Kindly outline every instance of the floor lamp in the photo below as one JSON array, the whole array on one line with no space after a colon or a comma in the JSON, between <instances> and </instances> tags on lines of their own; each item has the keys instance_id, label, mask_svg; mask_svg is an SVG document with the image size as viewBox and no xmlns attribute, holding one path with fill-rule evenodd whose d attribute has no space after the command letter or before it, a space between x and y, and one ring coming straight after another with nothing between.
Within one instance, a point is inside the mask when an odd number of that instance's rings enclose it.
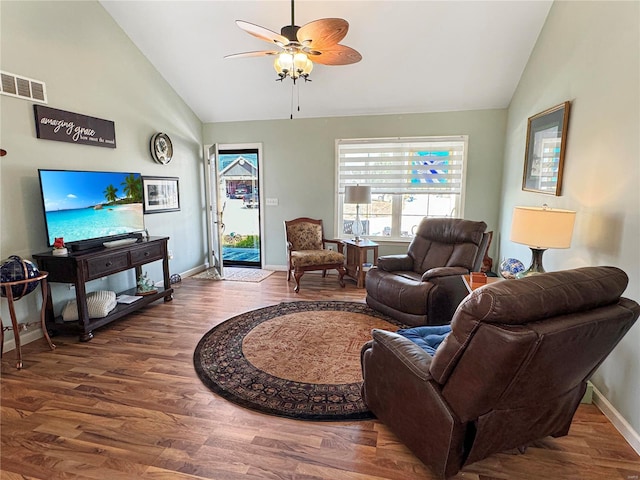
<instances>
[{"instance_id":1,"label":"floor lamp","mask_svg":"<svg viewBox=\"0 0 640 480\"><path fill-rule=\"evenodd\" d=\"M543 207L514 207L511 232L511 241L529 246L532 252L532 262L528 270L517 276L522 277L545 272L542 263L542 257L545 250L551 248L570 248L576 212L575 211L556 209L543 205Z\"/></svg>"},{"instance_id":2,"label":"floor lamp","mask_svg":"<svg viewBox=\"0 0 640 480\"><path fill-rule=\"evenodd\" d=\"M371 186L361 186L358 185L354 186L345 186L345 197L344 204L356 204L356 216L352 228L352 232L355 236L354 240L357 242L360 241L363 230L363 226L359 214L359 208L360 204L371 204Z\"/></svg>"}]
</instances>

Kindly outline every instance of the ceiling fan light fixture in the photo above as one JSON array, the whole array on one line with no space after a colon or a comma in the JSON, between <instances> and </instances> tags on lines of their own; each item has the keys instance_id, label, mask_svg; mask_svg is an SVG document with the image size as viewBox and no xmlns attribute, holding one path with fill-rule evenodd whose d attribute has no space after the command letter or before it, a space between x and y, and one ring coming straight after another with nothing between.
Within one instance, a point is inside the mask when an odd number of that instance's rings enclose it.
<instances>
[{"instance_id":1,"label":"ceiling fan light fixture","mask_svg":"<svg viewBox=\"0 0 640 480\"><path fill-rule=\"evenodd\" d=\"M298 52L293 56L293 60L294 66L296 71L303 71L306 67L307 64L309 60L306 54L302 52Z\"/></svg>"},{"instance_id":2,"label":"ceiling fan light fixture","mask_svg":"<svg viewBox=\"0 0 640 480\"><path fill-rule=\"evenodd\" d=\"M291 72L294 64L294 57L291 53L287 52L283 52L276 56L274 63L274 67L277 73L281 76L285 76Z\"/></svg>"},{"instance_id":3,"label":"ceiling fan light fixture","mask_svg":"<svg viewBox=\"0 0 640 480\"><path fill-rule=\"evenodd\" d=\"M305 79L305 81L309 81L308 77L313 68L313 63L304 52L297 50L284 52L276 56L274 63L274 67L279 77L277 80L283 80L288 76L295 81L297 79L301 77Z\"/></svg>"},{"instance_id":4,"label":"ceiling fan light fixture","mask_svg":"<svg viewBox=\"0 0 640 480\"><path fill-rule=\"evenodd\" d=\"M307 56L306 63L303 73L307 75L309 75L313 69L313 63Z\"/></svg>"}]
</instances>

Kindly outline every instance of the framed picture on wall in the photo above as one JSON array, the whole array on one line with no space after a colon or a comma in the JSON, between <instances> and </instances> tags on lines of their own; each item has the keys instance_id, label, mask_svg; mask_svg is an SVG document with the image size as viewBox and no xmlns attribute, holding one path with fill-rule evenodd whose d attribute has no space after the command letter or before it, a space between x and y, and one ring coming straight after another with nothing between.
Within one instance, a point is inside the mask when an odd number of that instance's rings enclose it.
<instances>
[{"instance_id":1,"label":"framed picture on wall","mask_svg":"<svg viewBox=\"0 0 640 480\"><path fill-rule=\"evenodd\" d=\"M177 177L157 177L143 176L142 179L144 203L143 205L145 214L175 211L180 211L179 194L179 182Z\"/></svg>"},{"instance_id":2,"label":"framed picture on wall","mask_svg":"<svg viewBox=\"0 0 640 480\"><path fill-rule=\"evenodd\" d=\"M561 191L570 102L568 101L533 116L528 119L525 159L522 190L559 196Z\"/></svg>"}]
</instances>

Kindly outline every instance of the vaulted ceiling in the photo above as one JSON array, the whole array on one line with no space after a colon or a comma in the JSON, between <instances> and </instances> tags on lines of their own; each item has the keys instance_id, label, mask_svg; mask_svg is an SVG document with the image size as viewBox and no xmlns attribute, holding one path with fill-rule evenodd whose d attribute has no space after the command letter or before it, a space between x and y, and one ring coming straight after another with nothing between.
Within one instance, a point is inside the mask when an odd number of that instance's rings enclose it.
<instances>
[{"instance_id":1,"label":"vaulted ceiling","mask_svg":"<svg viewBox=\"0 0 640 480\"><path fill-rule=\"evenodd\" d=\"M203 122L287 119L292 111L295 118L471 110L507 107L544 23L552 1L408 1L402 0L370 1L328 1L298 0L295 4L295 23L300 26L317 19L336 17L346 19L351 27L341 43L358 50L363 56L362 62L345 66L316 65L310 77L312 81L293 87L291 80L277 82L272 57L222 59L225 55L248 51L273 49L269 44L249 35L236 26L235 20L244 20L277 32L291 21L291 6L288 0L229 1L122 1L102 0L101 4L166 80Z\"/></svg>"}]
</instances>

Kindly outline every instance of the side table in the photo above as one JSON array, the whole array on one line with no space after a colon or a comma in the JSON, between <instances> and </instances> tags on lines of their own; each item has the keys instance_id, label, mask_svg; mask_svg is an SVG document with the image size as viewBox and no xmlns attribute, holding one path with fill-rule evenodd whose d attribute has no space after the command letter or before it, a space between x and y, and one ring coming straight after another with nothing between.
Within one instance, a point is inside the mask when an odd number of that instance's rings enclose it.
<instances>
[{"instance_id":1,"label":"side table","mask_svg":"<svg viewBox=\"0 0 640 480\"><path fill-rule=\"evenodd\" d=\"M345 257L346 263L345 267L346 271L346 275L356 280L358 288L364 288L366 271L364 271L363 266L367 261L368 252L373 251L373 257L372 264L377 266L378 250L378 244L366 239L361 239L357 241L349 239L340 241L339 248L340 253L343 253L343 247L347 247Z\"/></svg>"},{"instance_id":2,"label":"side table","mask_svg":"<svg viewBox=\"0 0 640 480\"><path fill-rule=\"evenodd\" d=\"M463 282L469 294L470 293L479 288L485 285L504 280L500 277L486 277L486 282L482 283L476 283L472 282L471 275L467 274L468 275L462 275Z\"/></svg>"},{"instance_id":3,"label":"side table","mask_svg":"<svg viewBox=\"0 0 640 480\"><path fill-rule=\"evenodd\" d=\"M56 348L52 342L48 333L45 322L45 318L47 303L47 297L48 287L47 280L48 272L40 271L39 275L35 277L16 281L0 283L0 286L4 288L8 304L12 324L11 328L0 325L1 336L0 334L0 358L2 357L4 344L4 330L13 330L16 348L17 360L16 368L22 369L22 359L20 337L20 329L17 322L15 311L12 287L16 285L23 285L27 283L38 282L40 283L43 300L40 315L40 323L44 336L48 343L51 350ZM33 323L27 323L23 326L28 326Z\"/></svg>"}]
</instances>

